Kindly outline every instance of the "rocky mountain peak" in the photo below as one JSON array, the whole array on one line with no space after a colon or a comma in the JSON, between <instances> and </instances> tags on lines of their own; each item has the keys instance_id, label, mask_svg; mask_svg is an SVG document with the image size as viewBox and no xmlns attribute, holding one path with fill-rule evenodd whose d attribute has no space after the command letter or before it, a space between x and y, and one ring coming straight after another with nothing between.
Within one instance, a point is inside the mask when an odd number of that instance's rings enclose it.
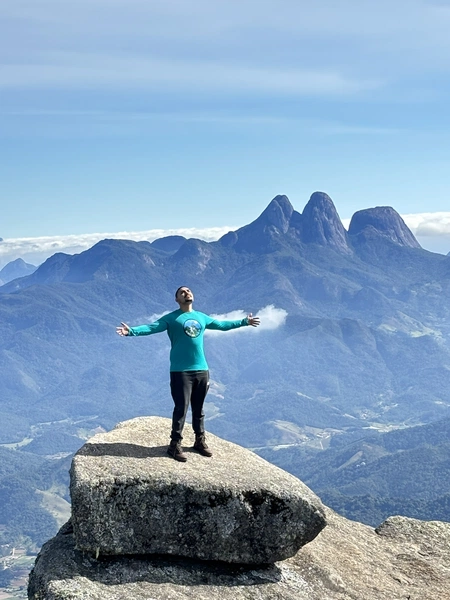
<instances>
[{"instance_id":1,"label":"rocky mountain peak","mask_svg":"<svg viewBox=\"0 0 450 600\"><path fill-rule=\"evenodd\" d=\"M284 233L286 233L289 228L290 220L294 209L287 196L283 195L277 195L270 203L257 220L255 221L265 225L272 225Z\"/></svg>"},{"instance_id":2,"label":"rocky mountain peak","mask_svg":"<svg viewBox=\"0 0 450 600\"><path fill-rule=\"evenodd\" d=\"M333 202L329 196L323 192L315 192L311 196L302 214L301 225L301 237L303 242L308 243L314 243L325 246L329 246L346 253L350 252L347 240L347 234L343 226Z\"/></svg>"},{"instance_id":3,"label":"rocky mountain peak","mask_svg":"<svg viewBox=\"0 0 450 600\"><path fill-rule=\"evenodd\" d=\"M219 240L222 245L229 247L233 246L238 251L242 250L252 252L264 252L273 249L273 244L277 242L278 235L287 233L290 226L290 222L294 209L286 195L277 195L256 220L234 232L229 232Z\"/></svg>"},{"instance_id":4,"label":"rocky mountain peak","mask_svg":"<svg viewBox=\"0 0 450 600\"><path fill-rule=\"evenodd\" d=\"M401 217L392 207L386 206L377 207L358 211L353 215L349 228L349 235L355 236L361 233L365 230L370 227L380 234L397 244L408 247L417 248L421 247L414 236Z\"/></svg>"},{"instance_id":5,"label":"rocky mountain peak","mask_svg":"<svg viewBox=\"0 0 450 600\"><path fill-rule=\"evenodd\" d=\"M4 266L0 271L0 285L8 282L20 277L24 277L34 272L38 268L31 264L26 263L22 258L17 258Z\"/></svg>"},{"instance_id":6,"label":"rocky mountain peak","mask_svg":"<svg viewBox=\"0 0 450 600\"><path fill-rule=\"evenodd\" d=\"M311 195L309 200L306 206L303 214L309 210L317 209L324 213L337 213L335 206L330 196L324 192L316 191Z\"/></svg>"}]
</instances>

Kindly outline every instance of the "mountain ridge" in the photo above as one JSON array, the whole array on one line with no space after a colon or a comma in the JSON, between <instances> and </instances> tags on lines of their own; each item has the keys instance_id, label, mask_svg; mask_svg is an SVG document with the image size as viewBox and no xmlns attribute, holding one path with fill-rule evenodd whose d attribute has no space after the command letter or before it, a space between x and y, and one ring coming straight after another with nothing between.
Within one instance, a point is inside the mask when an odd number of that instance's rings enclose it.
<instances>
[{"instance_id":1,"label":"mountain ridge","mask_svg":"<svg viewBox=\"0 0 450 600\"><path fill-rule=\"evenodd\" d=\"M279 446L292 439L309 448L323 447L371 428L383 429L428 424L447 417L450 410L450 258L391 239L370 226L344 238L349 252L328 244L326 235L321 243L302 241L302 214L294 210L287 197L277 196L271 209L247 226L230 235L228 242L176 239L154 244L124 240L104 240L80 255L55 254L30 276L17 279L0 288L0 313L4 334L0 339L0 376L2 380L0 443L21 443L24 438L34 438L42 423L69 423L63 434L79 436L79 418L91 419L92 428L108 428L118 421L150 413L166 417L172 406L168 382L169 339L164 335L125 341L115 334L115 326L124 321L132 325L150 322L165 312L176 309L173 292L182 284L194 289L196 309L215 315L261 313L262 326L205 337L206 351L211 374L211 389L205 406L209 431L248 447ZM331 198L317 195L311 207L324 203L330 209ZM33 446L43 453L49 442L43 438ZM61 443L75 442L60 435Z\"/></svg>"},{"instance_id":2,"label":"mountain ridge","mask_svg":"<svg viewBox=\"0 0 450 600\"><path fill-rule=\"evenodd\" d=\"M284 325L272 333L257 333L261 348L252 361L263 380L267 381L266 372L277 378L272 366L279 363L278 357L270 360L274 340L278 339L285 363L302 377L292 375L294 381L301 381L315 396L321 388L346 390L346 394L357 395L340 374L350 357L348 380L358 389L357 372L379 371L386 382L379 393L402 397L397 381L410 363L396 358L399 351L417 363L416 375L408 371L414 382L412 397L425 398L425 388L417 376L431 362L428 357L416 359L426 351L436 362L439 375L431 385L430 402L421 399L411 408L389 408L389 415L406 411L420 421L418 406L427 406L436 419L443 415L447 400L440 406L435 398L442 394L449 377L445 366L450 350L445 341L449 311L446 299L450 296L450 259L384 236L377 236L373 245L351 246L353 235L344 234L332 201L325 193L314 193L304 209L314 216L322 206L330 228L335 223L337 237L320 237L320 243L301 241L300 229L292 226L301 218L285 196L276 196L256 220L233 233L235 244L176 238L160 244L122 240L104 240L79 255L54 254L30 275L0 287L0 314L10 337L2 341L5 386L11 403L18 390L24 397L40 397L44 388L52 397L56 393L55 380L45 383L59 355L70 357L66 367L75 366L74 372L66 375L68 381L75 381L84 362L77 355L82 347L86 358L108 370L108 351L114 364L121 349L107 337L116 322L146 320L174 306L173 295L179 284L188 285L196 292L196 305L208 312L223 313L238 308L255 313L264 307L273 305L288 312L290 328ZM330 374L324 379L343 380L337 385L321 384L316 366L302 348L293 356L292 334L319 352L326 352L322 345L325 339L335 357L330 365L319 355ZM220 348L235 345L232 338L212 343L213 365L220 364ZM165 359L163 350L151 369L152 375L159 382ZM294 325L296 316L302 319L313 319L317 325L308 332ZM129 354L141 369L143 362L135 345ZM151 347L166 348L165 338L152 338ZM299 360L308 365L309 377L297 365ZM345 397L339 391L339 402L344 413ZM253 252L245 245L256 236ZM370 394L365 401L370 406L376 400ZM234 362L233 379L241 368ZM394 209L387 214L397 222ZM232 351L240 356L239 346Z\"/></svg>"}]
</instances>

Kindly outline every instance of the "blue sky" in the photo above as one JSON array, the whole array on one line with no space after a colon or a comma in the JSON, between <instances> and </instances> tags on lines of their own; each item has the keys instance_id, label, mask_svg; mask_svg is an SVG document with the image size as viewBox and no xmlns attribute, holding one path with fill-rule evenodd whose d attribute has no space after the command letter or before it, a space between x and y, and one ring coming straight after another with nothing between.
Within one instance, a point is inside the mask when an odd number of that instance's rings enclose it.
<instances>
[{"instance_id":1,"label":"blue sky","mask_svg":"<svg viewBox=\"0 0 450 600\"><path fill-rule=\"evenodd\" d=\"M139 232L195 229L207 238L254 220L276 194L286 194L300 213L314 190L325 191L331 196L343 221L357 210L378 205L392 205L406 220L426 248L446 253L450 250L450 120L448 111L450 84L450 0L315 0L237 0L72 0L17 0L0 4L0 235L11 248L21 248L25 259L27 243L39 250L43 238L59 248L78 248L82 241L120 232L134 239ZM12 250L2 258L14 258Z\"/></svg>"}]
</instances>

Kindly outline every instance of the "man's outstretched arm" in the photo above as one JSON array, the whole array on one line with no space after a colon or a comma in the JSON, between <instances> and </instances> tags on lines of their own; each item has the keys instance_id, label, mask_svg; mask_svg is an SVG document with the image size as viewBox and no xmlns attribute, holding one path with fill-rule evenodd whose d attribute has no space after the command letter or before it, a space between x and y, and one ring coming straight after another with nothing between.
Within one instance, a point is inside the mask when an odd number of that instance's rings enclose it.
<instances>
[{"instance_id":1,"label":"man's outstretched arm","mask_svg":"<svg viewBox=\"0 0 450 600\"><path fill-rule=\"evenodd\" d=\"M257 327L260 323L259 317L253 317L251 312L246 318L237 320L231 320L221 321L214 319L210 318L210 321L205 325L206 329L218 330L225 331L241 327L251 325L249 326Z\"/></svg>"},{"instance_id":2,"label":"man's outstretched arm","mask_svg":"<svg viewBox=\"0 0 450 600\"><path fill-rule=\"evenodd\" d=\"M167 330L167 324L165 320L161 319L150 324L133 327L128 326L127 324L122 322L120 326L116 328L116 333L121 336L136 336L149 335Z\"/></svg>"}]
</instances>

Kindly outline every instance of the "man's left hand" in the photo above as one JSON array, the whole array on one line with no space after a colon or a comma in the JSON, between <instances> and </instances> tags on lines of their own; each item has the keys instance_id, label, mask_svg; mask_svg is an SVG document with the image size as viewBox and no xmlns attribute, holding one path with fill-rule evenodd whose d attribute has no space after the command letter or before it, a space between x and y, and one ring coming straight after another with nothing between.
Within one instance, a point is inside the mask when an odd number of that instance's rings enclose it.
<instances>
[{"instance_id":1,"label":"man's left hand","mask_svg":"<svg viewBox=\"0 0 450 600\"><path fill-rule=\"evenodd\" d=\"M251 326L256 327L260 324L260 320L259 317L253 317L251 312L247 317L248 325Z\"/></svg>"}]
</instances>

